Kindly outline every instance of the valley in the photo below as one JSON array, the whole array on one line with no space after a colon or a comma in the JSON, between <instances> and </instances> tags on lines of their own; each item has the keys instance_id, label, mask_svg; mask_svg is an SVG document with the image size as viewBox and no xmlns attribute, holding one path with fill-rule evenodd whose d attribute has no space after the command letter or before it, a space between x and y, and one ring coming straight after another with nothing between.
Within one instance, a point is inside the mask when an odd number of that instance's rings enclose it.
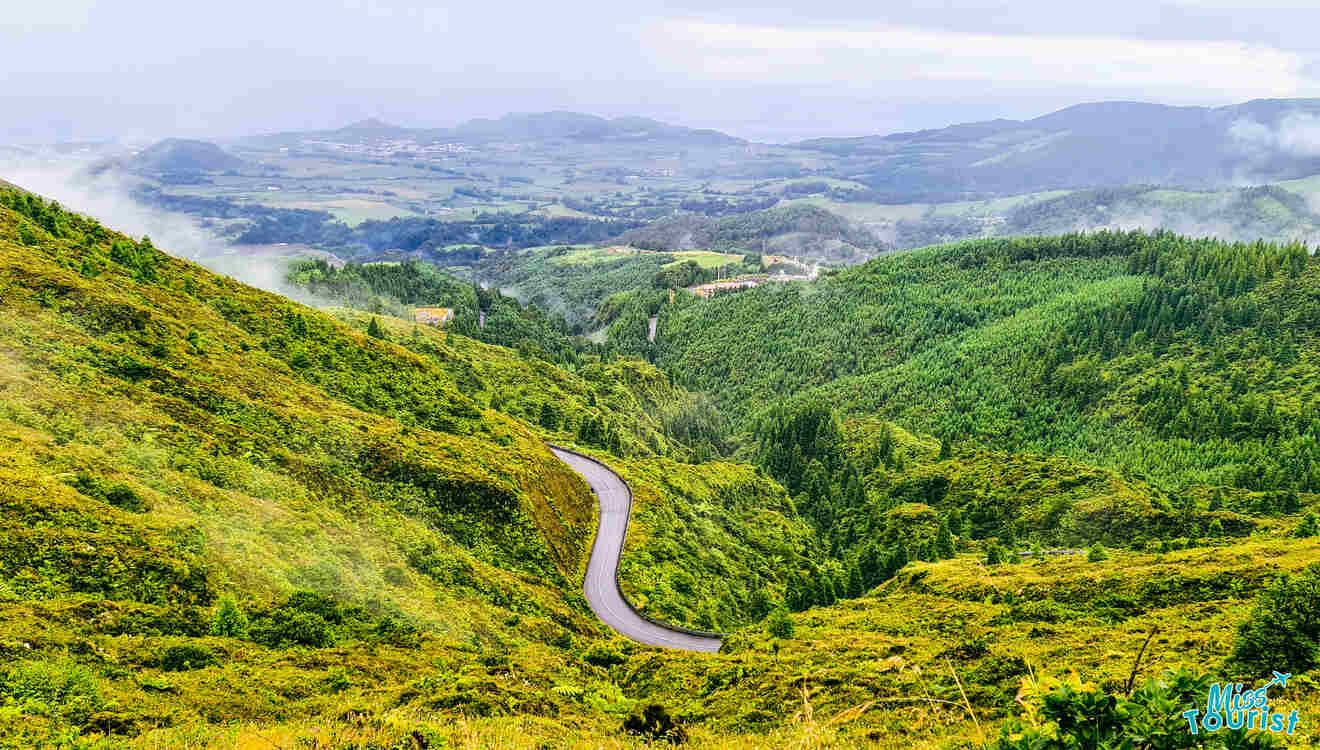
<instances>
[{"instance_id":1,"label":"valley","mask_svg":"<svg viewBox=\"0 0 1320 750\"><path fill-rule=\"evenodd\" d=\"M816 3L439 3L414 0L185 4L148 0L14 3L0 24L0 750L1285 750L1320 747L1320 94L1320 5L1229 0Z\"/></svg>"},{"instance_id":2,"label":"valley","mask_svg":"<svg viewBox=\"0 0 1320 750\"><path fill-rule=\"evenodd\" d=\"M0 195L3 474L2 680L5 743L147 747L258 742L375 746L630 746L675 739L691 746L1010 746L1032 731L1015 696L1057 694L1070 669L1092 690L1120 694L1132 670L1143 687L1125 722L1180 722L1154 706L1191 695L1212 671L1251 678L1282 651L1254 630L1283 571L1305 581L1319 555L1312 366L1315 260L1299 245L1247 245L1137 232L978 240L882 257L856 267L704 299L681 291L687 274L748 262L743 255L527 253L550 269L650 263L598 288L605 343L589 343L558 316L419 262L294 266L289 282L340 302L321 311L240 284L12 188ZM548 441L593 456L633 497L616 589L642 616L723 637L715 654L650 649L614 634L593 612L590 563L602 478L585 480L545 446ZM1300 711L1303 740L1318 720L1315 684L1303 661L1276 706ZM443 325L416 324L411 308L430 305L454 311ZM1047 556L1047 546L1086 552Z\"/></svg>"},{"instance_id":3,"label":"valley","mask_svg":"<svg viewBox=\"0 0 1320 750\"><path fill-rule=\"evenodd\" d=\"M1040 118L873 137L765 144L650 120L548 112L418 130L371 119L338 130L29 152L41 167L6 171L0 198L0 747L113 747L834 747L989 748L1142 747L1298 747L1317 742L1320 548L1320 278L1310 162L1241 154L1239 121L1284 130L1312 111L1310 99L1211 109L1083 106ZM1226 679L1251 685L1284 668L1292 675L1270 706L1298 716L1294 735L1220 733L1191 746L1181 711ZM1168 138L1184 138L1188 155L1164 158ZM55 192L29 193L24 176Z\"/></svg>"}]
</instances>

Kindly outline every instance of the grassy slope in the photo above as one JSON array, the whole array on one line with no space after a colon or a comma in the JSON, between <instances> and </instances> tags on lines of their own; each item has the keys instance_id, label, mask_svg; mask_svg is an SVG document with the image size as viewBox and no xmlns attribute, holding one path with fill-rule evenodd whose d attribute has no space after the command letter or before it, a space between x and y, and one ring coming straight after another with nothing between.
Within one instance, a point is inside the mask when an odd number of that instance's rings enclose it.
<instances>
[{"instance_id":1,"label":"grassy slope","mask_svg":"<svg viewBox=\"0 0 1320 750\"><path fill-rule=\"evenodd\" d=\"M657 414L689 397L652 366L642 361L624 359L586 365L574 374L543 361L431 328L380 317L378 321L391 339L438 362L477 403L498 402L506 413L535 425L546 401L555 404L560 423L554 430L535 428L548 439L594 453L626 478L635 490L635 506L621 576L630 599L649 614L681 625L718 630L745 624L753 619L752 595L763 588L780 600L786 571L809 568L820 556L811 531L798 517L781 486L746 465L731 463L684 464L687 448L665 436ZM616 455L577 441L576 427L590 418L604 418L616 425L625 438ZM355 311L335 310L335 317L363 330L371 317Z\"/></svg>"},{"instance_id":2,"label":"grassy slope","mask_svg":"<svg viewBox=\"0 0 1320 750\"><path fill-rule=\"evenodd\" d=\"M129 482L144 493L247 491L290 500L315 500L356 513L369 500L416 512L453 532L463 513L481 514L481 496L505 503L494 537L473 536L470 547L497 563L524 559L543 575L574 570L590 521L582 488L522 425L476 407L436 367L398 347L370 340L281 298L260 293L157 254L158 283L135 283L111 263L94 280L57 265L96 253L48 240L35 247L4 246L6 416L39 443L44 432L50 444L40 453L52 476L75 471L106 478L171 472L173 483ZM540 531L551 541L544 551L521 549L518 538ZM444 520L425 506L449 503L455 516ZM578 507L556 508L566 497Z\"/></svg>"},{"instance_id":3,"label":"grassy slope","mask_svg":"<svg viewBox=\"0 0 1320 750\"><path fill-rule=\"evenodd\" d=\"M796 614L797 637L769 640L756 628L733 635L727 653L713 657L657 652L606 638L578 600L576 583L592 522L587 488L540 446L550 432L486 407L491 392L518 383L524 399L560 398L590 410L586 379L519 359L510 352L424 331L415 352L277 297L243 287L152 251L109 248L126 240L56 213L51 228L0 208L0 694L0 744L105 747L417 746L510 747L639 746L618 725L639 702L660 702L687 724L695 747L959 746L1006 715L1025 665L1057 673L1074 664L1108 685L1125 677L1127 660L1155 622L1163 629L1151 658L1215 665L1258 580L1316 558L1315 544L1268 539L1159 557L1121 554L1099 565L1076 559L982 570L973 556L911 567L869 597ZM778 562L804 539L786 518L782 490L743 467L694 467L642 452L618 467L638 486L639 524L631 559L663 559L661 576L627 578L634 596L655 604L685 578L698 597L738 597L712 580L756 569L773 589ZM206 635L217 595L234 593L254 618L270 611L295 587L324 590L357 607L369 630L341 634L333 646L272 648L241 638ZM631 420L660 387L644 366L634 365L645 387L596 395ZM175 671L165 660L169 646L205 647L217 664ZM924 471L938 446L903 432L899 442L912 471ZM1302 708L1317 705L1314 684L1301 678L1285 699ZM961 693L946 658L958 672L980 723L948 703ZM683 555L705 548L698 573L663 555L676 546ZM1068 614L1022 607L1020 599L1058 603ZM414 638L383 627L390 620L414 625ZM740 526L751 543L721 548Z\"/></svg>"},{"instance_id":4,"label":"grassy slope","mask_svg":"<svg viewBox=\"0 0 1320 750\"><path fill-rule=\"evenodd\" d=\"M461 671L518 649L525 668L563 669L564 659L602 632L577 595L595 504L582 481L543 449L542 438L572 441L571 425L586 415L604 416L630 430L623 444L646 507L671 515L689 487L656 477L681 475L714 497L742 496L744 518L805 534L800 522L787 520L782 490L740 466L651 465L643 457L673 451L649 411L676 396L661 374L643 363L621 361L572 373L500 348L386 320L386 335L414 348L363 335L366 317L343 312L348 326L286 300L233 283L67 214L38 211L37 221L0 208L0 331L0 434L4 434L4 556L0 576L7 654L51 657L82 641L105 658L60 667L87 679L104 727L129 732L176 721L187 724L206 716L269 722L288 710L315 711L324 689L290 686L323 679L331 664L317 659L289 670L276 650L223 638L202 641L222 662L207 675L151 675L162 648L204 635L217 595L233 593L254 617L296 589L322 591L377 616L397 618L422 631L422 651L389 655L388 646L348 639L336 660L365 673L363 687L416 671L400 664L449 659ZM766 561L713 529L699 532L696 546L765 570ZM534 418L538 404L555 402L563 429L543 429L487 407L494 397L509 414ZM670 589L646 597L651 606L684 618L686 593ZM61 725L56 714L8 738L20 743ZM452 705L497 699L483 686ZM641 550L652 533L644 519L636 527ZM43 715L40 707L19 705L16 715ZM383 666L372 666L370 651L384 648ZM129 648L115 642L121 632L138 638Z\"/></svg>"}]
</instances>

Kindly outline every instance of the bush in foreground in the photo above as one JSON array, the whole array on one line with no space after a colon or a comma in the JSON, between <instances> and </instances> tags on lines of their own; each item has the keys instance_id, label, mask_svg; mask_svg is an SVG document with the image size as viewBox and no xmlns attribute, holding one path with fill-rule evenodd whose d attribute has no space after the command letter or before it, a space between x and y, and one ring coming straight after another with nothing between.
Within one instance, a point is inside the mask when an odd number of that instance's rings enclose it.
<instances>
[{"instance_id":1,"label":"bush in foreground","mask_svg":"<svg viewBox=\"0 0 1320 750\"><path fill-rule=\"evenodd\" d=\"M1182 712L1195 705L1204 705L1212 678L1180 668L1149 680L1128 696L1105 693L1095 684L1084 682L1074 674L1065 679L1046 678L1036 681L1024 677L1020 701L1025 709L1021 715L1005 722L998 740L990 746L991 750L1074 750L1078 748L1107 748L1129 750L1179 750L1183 748L1212 748L1226 750L1264 750L1284 747L1273 737L1265 733L1230 730L1192 735Z\"/></svg>"},{"instance_id":2,"label":"bush in foreground","mask_svg":"<svg viewBox=\"0 0 1320 750\"><path fill-rule=\"evenodd\" d=\"M1275 670L1301 673L1320 665L1320 562L1295 575L1282 574L1260 593L1250 616L1239 628L1234 649L1234 661L1260 675Z\"/></svg>"}]
</instances>

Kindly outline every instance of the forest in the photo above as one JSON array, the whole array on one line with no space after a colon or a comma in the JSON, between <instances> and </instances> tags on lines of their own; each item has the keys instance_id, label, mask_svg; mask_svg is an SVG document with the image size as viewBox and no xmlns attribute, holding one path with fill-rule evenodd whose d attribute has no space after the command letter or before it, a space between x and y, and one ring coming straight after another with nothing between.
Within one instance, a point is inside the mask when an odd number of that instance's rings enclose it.
<instances>
[{"instance_id":1,"label":"forest","mask_svg":"<svg viewBox=\"0 0 1320 750\"><path fill-rule=\"evenodd\" d=\"M488 289L455 279L427 263L412 261L361 264L349 263L337 268L323 260L294 262L286 272L286 281L325 301L378 314L391 315L411 320L411 308L430 306L447 307L454 310L454 319L448 328L478 340L526 352L561 365L577 364L585 356L609 356L610 347L598 345L574 334L563 318L534 305L524 305L514 298L503 295L496 289ZM486 315L484 325L480 323L482 312Z\"/></svg>"},{"instance_id":2,"label":"forest","mask_svg":"<svg viewBox=\"0 0 1320 750\"><path fill-rule=\"evenodd\" d=\"M1101 232L1045 238L979 240L889 257L832 274L816 284L766 286L709 300L657 296L614 321L609 337L622 348L650 358L686 388L709 393L732 424L730 444L784 484L839 566L827 584L818 578L789 601L804 607L876 585L914 559L933 560L952 555L952 540L982 540L996 559L1050 545L1120 544L1140 549L1176 548L1256 533L1255 516L1288 516L1301 510L1299 495L1320 491L1320 425L1315 391L1304 387L1317 356L1310 334L1320 282L1315 263L1303 246L1187 239L1167 233ZM658 314L660 335L654 344L639 336L647 314ZM1013 455L1018 477L999 474L996 455ZM848 435L869 434L871 449L849 448ZM908 436L906 430L930 436L930 444ZM902 441L913 447L906 455L893 449Z\"/></svg>"}]
</instances>

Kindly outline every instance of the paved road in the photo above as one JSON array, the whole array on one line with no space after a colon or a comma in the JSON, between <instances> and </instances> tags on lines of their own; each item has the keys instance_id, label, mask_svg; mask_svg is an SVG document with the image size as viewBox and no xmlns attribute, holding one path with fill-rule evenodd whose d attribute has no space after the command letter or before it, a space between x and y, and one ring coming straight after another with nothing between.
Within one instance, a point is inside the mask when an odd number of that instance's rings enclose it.
<instances>
[{"instance_id":1,"label":"paved road","mask_svg":"<svg viewBox=\"0 0 1320 750\"><path fill-rule=\"evenodd\" d=\"M643 644L690 651L717 652L721 644L721 638L696 635L657 624L638 615L624 598L617 585L617 570L627 527L631 503L631 493L626 483L608 467L592 459L552 447L554 454L585 478L599 499L600 509L600 523L589 562L583 589L588 603L600 620L622 635Z\"/></svg>"}]
</instances>

